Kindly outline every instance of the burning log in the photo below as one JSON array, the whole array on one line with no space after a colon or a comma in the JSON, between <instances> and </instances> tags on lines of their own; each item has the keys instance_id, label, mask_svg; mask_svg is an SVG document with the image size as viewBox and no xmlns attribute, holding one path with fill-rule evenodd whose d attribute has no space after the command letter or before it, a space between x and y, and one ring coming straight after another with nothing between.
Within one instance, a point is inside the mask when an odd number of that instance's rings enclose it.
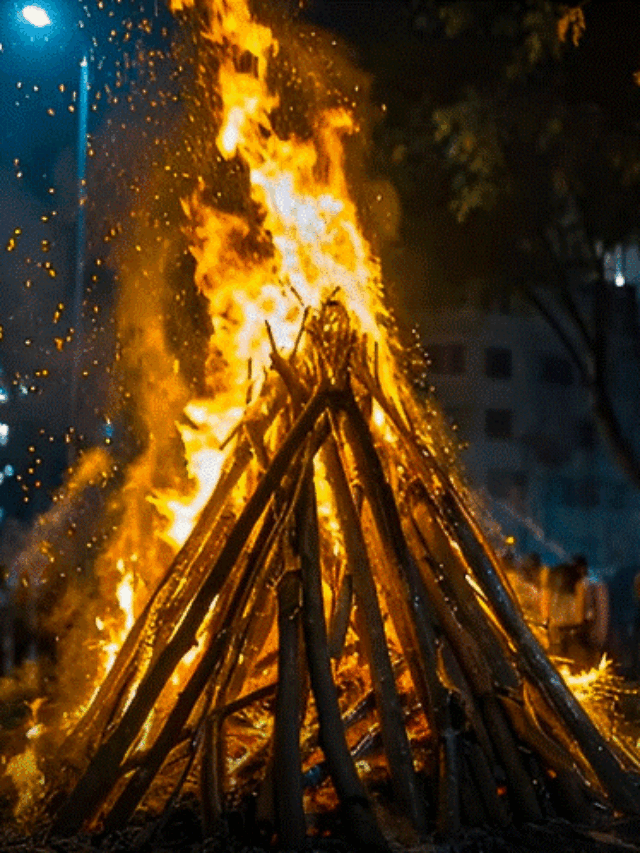
<instances>
[{"instance_id":1,"label":"burning log","mask_svg":"<svg viewBox=\"0 0 640 853\"><path fill-rule=\"evenodd\" d=\"M433 829L449 837L466 824L543 821L550 796L562 811L556 790L562 790L571 809L598 798L620 813L638 814L640 798L634 778L579 706L531 633L502 582L496 558L440 462L398 415L384 420L391 437L375 432L361 362L356 358L326 360L335 329L323 340L323 356L317 359L317 324L310 344L295 356L296 380L289 376L289 397L273 420L274 435L285 436L270 462L266 448L241 460L253 489L205 577L194 559L176 559L160 587L175 585L175 572L194 571L199 581L183 579L192 597L123 704L121 685L142 629L137 624L113 669L120 674L96 699L100 709L86 712L94 727L97 716L112 721L51 826L53 834L69 834L91 825L109 831L123 827L167 762L172 751L190 730L200 758L190 750L176 784L181 787L191 772L199 773L204 819L209 832L224 808L225 739L221 728L242 706L252 667L243 654L251 648L257 657L274 626L275 610L263 601L277 587L277 687L272 723L273 751L266 775L273 778L275 827L281 844L294 850L306 835L302 771L315 741L319 742L345 823L362 849L385 849L366 781L351 754L359 754L345 721L339 659L332 664L326 625L326 574L332 542L318 516L316 489L329 489L353 594L342 601L353 637L360 637L369 672L395 806L421 836ZM134 767L130 762L154 706L197 639L202 647L183 684L151 726L153 742ZM413 689L421 704L422 743L411 734L391 658L391 648L404 657ZM206 553L208 532L200 522L183 549L188 555ZM314 701L312 716L305 700L307 673ZM573 738L571 748L555 736L554 728ZM309 725L318 725L317 737L308 739ZM377 390L387 412L394 408ZM344 338L345 316L337 323ZM334 306L324 309L335 320Z\"/></svg>"},{"instance_id":2,"label":"burning log","mask_svg":"<svg viewBox=\"0 0 640 853\"><path fill-rule=\"evenodd\" d=\"M300 445L326 405L327 392L321 389L310 401L277 454L229 535L219 556L206 579L197 592L178 627L149 669L115 729L101 745L71 796L57 816L54 826L54 832L69 833L77 831L93 814L117 780L121 762L140 731L162 689L182 658L189 650L213 600L232 571L234 563L242 550L253 527L264 510L267 502L279 485ZM229 631L226 627L224 636L219 633L207 658L210 668L203 667L198 677L204 677L203 688L224 647ZM191 703L195 703L199 694L194 688ZM169 739L177 733L175 729L168 734ZM180 712L181 724L186 721Z\"/></svg>"},{"instance_id":3,"label":"burning log","mask_svg":"<svg viewBox=\"0 0 640 853\"><path fill-rule=\"evenodd\" d=\"M367 553L365 538L335 442L329 442L325 450L328 473L340 521L358 603L362 610L357 626L364 642L379 715L383 740L391 777L399 799L405 806L415 825L425 826L424 805L421 800L408 738L404 726L404 714L400 703L388 649L383 619Z\"/></svg>"}]
</instances>

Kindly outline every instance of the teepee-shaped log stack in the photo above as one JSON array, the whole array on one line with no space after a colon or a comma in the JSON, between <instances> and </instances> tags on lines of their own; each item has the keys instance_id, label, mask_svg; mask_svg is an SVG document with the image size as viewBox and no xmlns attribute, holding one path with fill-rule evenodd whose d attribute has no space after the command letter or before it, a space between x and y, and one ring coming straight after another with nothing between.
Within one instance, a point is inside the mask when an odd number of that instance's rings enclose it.
<instances>
[{"instance_id":1,"label":"teepee-shaped log stack","mask_svg":"<svg viewBox=\"0 0 640 853\"><path fill-rule=\"evenodd\" d=\"M59 808L52 798L53 834L69 834L84 828L121 829L146 797L169 808L187 780L198 779L204 825L212 828L231 794L255 798L261 817L270 820L282 846L292 849L306 834L305 793L313 781L332 787L353 840L371 849L384 848L370 782L382 774L389 780L393 807L422 835L432 830L451 835L465 825L505 826L509 821L540 821L553 814L584 820L594 800L619 813L639 814L640 797L630 760L616 744L607 742L576 700L529 629L506 586L498 559L475 519L445 456L428 437L425 413L399 379L393 388L382 387L374 353L353 333L345 309L334 299L306 320L297 347L286 360L273 347L273 369L236 430L221 478L192 532L130 632L114 664L81 721L56 758L55 786L68 792ZM377 746L380 757L362 762L367 749Z\"/></svg>"}]
</instances>

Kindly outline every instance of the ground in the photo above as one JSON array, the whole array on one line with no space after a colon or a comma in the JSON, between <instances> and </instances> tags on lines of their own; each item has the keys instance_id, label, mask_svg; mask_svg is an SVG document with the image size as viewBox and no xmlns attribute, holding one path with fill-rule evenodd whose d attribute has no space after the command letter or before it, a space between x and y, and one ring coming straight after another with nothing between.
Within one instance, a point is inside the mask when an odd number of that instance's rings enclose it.
<instances>
[{"instance_id":1,"label":"ground","mask_svg":"<svg viewBox=\"0 0 640 853\"><path fill-rule=\"evenodd\" d=\"M431 840L409 847L395 843L390 844L390 853L640 853L640 818L609 823L607 827L596 830L559 821L508 829L500 833L485 829L468 830L459 836L448 841ZM202 841L198 824L193 815L183 811L165 826L158 838L150 834L150 825L138 826L102 839L88 836L78 836L68 839L48 839L44 836L18 837L0 829L0 853L265 853L269 848L224 834ZM302 853L360 853L341 838L309 838Z\"/></svg>"}]
</instances>

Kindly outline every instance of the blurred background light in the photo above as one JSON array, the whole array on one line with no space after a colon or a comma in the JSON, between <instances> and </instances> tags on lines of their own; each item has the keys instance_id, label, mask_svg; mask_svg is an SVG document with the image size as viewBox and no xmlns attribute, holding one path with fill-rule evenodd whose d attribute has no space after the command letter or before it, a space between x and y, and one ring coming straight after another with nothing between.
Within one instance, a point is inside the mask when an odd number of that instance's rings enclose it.
<instances>
[{"instance_id":1,"label":"blurred background light","mask_svg":"<svg viewBox=\"0 0 640 853\"><path fill-rule=\"evenodd\" d=\"M46 10L40 6L32 5L28 5L23 8L21 12L22 17L30 24L38 28L42 28L51 25L52 22Z\"/></svg>"}]
</instances>

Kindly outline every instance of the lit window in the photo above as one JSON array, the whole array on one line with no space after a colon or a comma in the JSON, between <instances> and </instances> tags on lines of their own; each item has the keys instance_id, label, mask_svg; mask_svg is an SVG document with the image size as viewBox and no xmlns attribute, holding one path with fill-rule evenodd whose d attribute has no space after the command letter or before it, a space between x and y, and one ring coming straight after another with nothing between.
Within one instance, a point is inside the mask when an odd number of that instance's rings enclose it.
<instances>
[{"instance_id":1,"label":"lit window","mask_svg":"<svg viewBox=\"0 0 640 853\"><path fill-rule=\"evenodd\" d=\"M9 438L9 425L5 423L0 423L0 446L6 446L8 442Z\"/></svg>"}]
</instances>

